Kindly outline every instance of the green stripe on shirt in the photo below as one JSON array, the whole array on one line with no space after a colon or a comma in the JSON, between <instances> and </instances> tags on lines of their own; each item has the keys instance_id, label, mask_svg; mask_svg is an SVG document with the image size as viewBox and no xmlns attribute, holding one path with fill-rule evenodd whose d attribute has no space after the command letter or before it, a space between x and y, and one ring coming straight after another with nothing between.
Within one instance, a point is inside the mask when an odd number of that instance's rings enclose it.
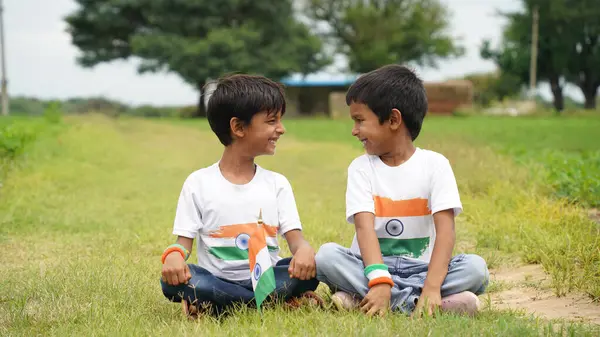
<instances>
[{"instance_id":1,"label":"green stripe on shirt","mask_svg":"<svg viewBox=\"0 0 600 337\"><path fill-rule=\"evenodd\" d=\"M429 245L430 239L428 236L423 238L400 239L386 238L378 238L379 243L381 251L383 256L407 256L415 258L418 258L423 255L423 254Z\"/></svg>"},{"instance_id":2,"label":"green stripe on shirt","mask_svg":"<svg viewBox=\"0 0 600 337\"><path fill-rule=\"evenodd\" d=\"M248 250L243 250L237 247L233 246L231 247L212 247L209 249L209 253L218 258L222 260L226 260L230 261L235 260L248 260ZM268 251L275 251L279 250L279 247L273 246L268 246Z\"/></svg>"}]
</instances>

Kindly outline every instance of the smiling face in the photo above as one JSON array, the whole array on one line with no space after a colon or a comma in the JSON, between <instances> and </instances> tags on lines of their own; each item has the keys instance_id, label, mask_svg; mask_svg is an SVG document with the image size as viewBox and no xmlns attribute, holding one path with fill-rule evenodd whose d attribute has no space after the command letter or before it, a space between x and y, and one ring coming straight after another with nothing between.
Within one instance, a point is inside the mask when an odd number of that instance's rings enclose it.
<instances>
[{"instance_id":1,"label":"smiling face","mask_svg":"<svg viewBox=\"0 0 600 337\"><path fill-rule=\"evenodd\" d=\"M354 125L352 131L352 135L358 138L361 143L368 154L380 156L391 151L391 149L393 142L392 138L393 134L389 120L381 124L377 116L367 105L359 103L350 103L350 115L354 121Z\"/></svg>"},{"instance_id":2,"label":"smiling face","mask_svg":"<svg viewBox=\"0 0 600 337\"><path fill-rule=\"evenodd\" d=\"M275 154L276 144L280 137L285 133L285 129L282 123L282 113L280 112L274 113L260 112L253 116L249 125L245 127L244 136L237 140L244 143L244 145L253 156L266 155L271 155Z\"/></svg>"}]
</instances>

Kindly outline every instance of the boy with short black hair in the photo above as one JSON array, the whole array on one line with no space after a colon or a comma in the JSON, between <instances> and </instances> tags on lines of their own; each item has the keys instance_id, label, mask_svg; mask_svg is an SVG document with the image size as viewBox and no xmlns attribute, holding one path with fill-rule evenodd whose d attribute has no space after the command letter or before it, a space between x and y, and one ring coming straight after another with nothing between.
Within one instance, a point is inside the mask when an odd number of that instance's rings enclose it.
<instances>
[{"instance_id":1,"label":"boy with short black hair","mask_svg":"<svg viewBox=\"0 0 600 337\"><path fill-rule=\"evenodd\" d=\"M478 311L479 301L476 295L483 293L488 283L489 275L485 261L480 256L462 254L452 257L455 240L454 219L462 210L457 184L449 161L441 154L415 147L413 142L419 135L428 106L425 89L421 80L408 68L398 65L388 65L363 75L349 88L346 98L354 124L351 134L361 141L367 153L355 159L349 166L346 196L346 220L355 226L356 232L350 249L331 242L323 245L316 255L318 280L328 284L334 293L331 299L339 309L359 308L369 315L385 313L389 308L407 313L421 313L424 308L429 314L439 307L443 310L472 314Z\"/></svg>"},{"instance_id":2,"label":"boy with short black hair","mask_svg":"<svg viewBox=\"0 0 600 337\"><path fill-rule=\"evenodd\" d=\"M290 183L283 175L264 169L253 162L258 155L274 155L277 141L285 131L281 121L286 105L283 91L280 85L264 77L245 75L234 75L219 80L208 104L207 117L211 128L225 148L220 160L212 165L191 173L184 182L176 210L173 233L178 236L177 242L164 250L161 285L163 293L169 300L182 303L183 311L190 316L197 316L200 306L209 305L214 313L219 313L236 303L252 304L254 299L248 256L248 241L258 222L261 213L266 239L274 269L276 288L273 295L298 305L297 299L303 296L312 297L320 301L313 291L318 287L318 281L315 277L315 252L303 237L301 224ZM285 237L293 257L285 259L279 257L278 234ZM198 238L197 247L198 264L186 264L194 238Z\"/></svg>"}]
</instances>

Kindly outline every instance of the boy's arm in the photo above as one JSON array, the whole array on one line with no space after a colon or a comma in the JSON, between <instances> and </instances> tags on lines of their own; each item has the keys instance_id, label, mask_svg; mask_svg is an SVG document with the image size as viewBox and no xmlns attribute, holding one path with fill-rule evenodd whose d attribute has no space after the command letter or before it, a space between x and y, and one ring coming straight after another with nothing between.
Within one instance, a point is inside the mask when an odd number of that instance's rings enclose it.
<instances>
[{"instance_id":1,"label":"boy's arm","mask_svg":"<svg viewBox=\"0 0 600 337\"><path fill-rule=\"evenodd\" d=\"M164 282L175 286L183 283L187 284L191 276L188 265L185 260L178 251L171 251L165 258L162 270L162 278ZM193 238L189 238L181 236L178 236L176 243L182 245L190 253L193 246Z\"/></svg>"},{"instance_id":2,"label":"boy's arm","mask_svg":"<svg viewBox=\"0 0 600 337\"><path fill-rule=\"evenodd\" d=\"M360 304L361 310L369 315L385 313L389 308L391 296L391 276L384 265L379 243L375 230L375 207L371 182L369 175L370 170L368 161L364 156L352 162L348 169L348 177L346 195L346 219L355 226L357 240L360 252L369 282L373 279L373 283L368 292ZM381 283L382 279L386 282Z\"/></svg>"},{"instance_id":3,"label":"boy's arm","mask_svg":"<svg viewBox=\"0 0 600 337\"><path fill-rule=\"evenodd\" d=\"M449 161L444 158L436 163L437 168L431 178L432 180L430 201L436 233L436 237L423 289L416 308L413 314L417 315L421 314L422 309L426 308L427 312L431 314L435 308L441 305L441 287L446 277L453 250L455 243L455 217L462 212L462 206L455 177Z\"/></svg>"},{"instance_id":4,"label":"boy's arm","mask_svg":"<svg viewBox=\"0 0 600 337\"><path fill-rule=\"evenodd\" d=\"M301 230L292 230L285 233L284 235L289 247L290 251L292 255L295 255L299 249L304 248L304 246L306 246L310 247L310 245L304 238Z\"/></svg>"},{"instance_id":5,"label":"boy's arm","mask_svg":"<svg viewBox=\"0 0 600 337\"><path fill-rule=\"evenodd\" d=\"M358 244L365 267L374 264L382 264L383 262L382 256L378 239L374 228L375 214L368 212L362 212L354 215L354 219Z\"/></svg>"},{"instance_id":6,"label":"boy's arm","mask_svg":"<svg viewBox=\"0 0 600 337\"><path fill-rule=\"evenodd\" d=\"M288 270L290 277L302 280L308 280L316 277L315 251L304 238L301 230L296 229L287 232L284 234L290 250L293 256Z\"/></svg>"},{"instance_id":7,"label":"boy's arm","mask_svg":"<svg viewBox=\"0 0 600 337\"><path fill-rule=\"evenodd\" d=\"M184 246L187 251L191 252L193 247L193 238L184 237L182 236L178 236L176 243L181 245Z\"/></svg>"},{"instance_id":8,"label":"boy's arm","mask_svg":"<svg viewBox=\"0 0 600 337\"><path fill-rule=\"evenodd\" d=\"M451 209L435 213L433 216L436 230L436 238L424 287L430 287L439 291L448 271L448 267L451 257L455 242L455 236L454 211Z\"/></svg>"},{"instance_id":9,"label":"boy's arm","mask_svg":"<svg viewBox=\"0 0 600 337\"><path fill-rule=\"evenodd\" d=\"M357 239L364 265L367 266L383 264L383 260L378 239L374 227L375 215L370 212L361 212L354 215L354 220ZM380 314L384 314L390 306L391 294L391 285L387 283L381 283L371 287L367 294L361 302L360 305L363 312L369 315Z\"/></svg>"},{"instance_id":10,"label":"boy's arm","mask_svg":"<svg viewBox=\"0 0 600 337\"><path fill-rule=\"evenodd\" d=\"M296 278L302 280L308 280L316 277L316 273L315 252L308 242L304 239L302 232L302 228L293 191L290 182L282 175L276 175L277 191L277 199L278 211L279 231L285 238L288 244L292 257L288 271L291 278Z\"/></svg>"},{"instance_id":11,"label":"boy's arm","mask_svg":"<svg viewBox=\"0 0 600 337\"><path fill-rule=\"evenodd\" d=\"M433 314L435 308L441 306L441 287L448 272L448 268L455 242L455 236L454 209L450 209L437 212L433 215L436 231L436 237L433 250L421 295L418 301L417 307L412 315L420 315L422 310L426 310L429 315Z\"/></svg>"},{"instance_id":12,"label":"boy's arm","mask_svg":"<svg viewBox=\"0 0 600 337\"><path fill-rule=\"evenodd\" d=\"M200 184L190 175L184 183L178 200L174 222L173 234L177 235L176 243L184 247L187 252L185 258L177 251L168 252L169 246L164 252L168 255L163 255L162 277L164 282L174 286L184 283L187 283L191 276L186 260L192 250L194 238L203 226L200 209L198 203L197 187Z\"/></svg>"}]
</instances>

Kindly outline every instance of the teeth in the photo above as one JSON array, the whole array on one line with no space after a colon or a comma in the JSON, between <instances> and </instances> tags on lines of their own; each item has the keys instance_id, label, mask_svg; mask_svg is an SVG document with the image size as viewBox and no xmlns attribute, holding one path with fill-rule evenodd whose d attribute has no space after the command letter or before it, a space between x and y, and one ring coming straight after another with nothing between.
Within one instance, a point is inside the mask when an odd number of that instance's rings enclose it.
<instances>
[{"instance_id":1,"label":"teeth","mask_svg":"<svg viewBox=\"0 0 600 337\"><path fill-rule=\"evenodd\" d=\"M363 146L365 146L367 141L365 140L360 141L362 142Z\"/></svg>"},{"instance_id":2,"label":"teeth","mask_svg":"<svg viewBox=\"0 0 600 337\"><path fill-rule=\"evenodd\" d=\"M276 141L274 140L269 140L270 143L274 145L276 144Z\"/></svg>"}]
</instances>

